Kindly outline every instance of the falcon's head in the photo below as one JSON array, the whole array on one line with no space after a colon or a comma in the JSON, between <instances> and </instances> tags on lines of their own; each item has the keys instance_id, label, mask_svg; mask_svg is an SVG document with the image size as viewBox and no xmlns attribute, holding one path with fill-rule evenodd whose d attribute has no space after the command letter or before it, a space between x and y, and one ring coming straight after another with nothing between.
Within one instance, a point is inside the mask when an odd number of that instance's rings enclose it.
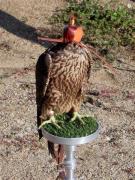
<instances>
[{"instance_id":1,"label":"falcon's head","mask_svg":"<svg viewBox=\"0 0 135 180\"><path fill-rule=\"evenodd\" d=\"M69 20L69 23L66 27L65 25L64 31L64 35L63 39L64 37L64 41L65 43L76 42L80 42L84 34L82 27L80 26L75 25L76 18L73 14L73 16L71 16Z\"/></svg>"}]
</instances>

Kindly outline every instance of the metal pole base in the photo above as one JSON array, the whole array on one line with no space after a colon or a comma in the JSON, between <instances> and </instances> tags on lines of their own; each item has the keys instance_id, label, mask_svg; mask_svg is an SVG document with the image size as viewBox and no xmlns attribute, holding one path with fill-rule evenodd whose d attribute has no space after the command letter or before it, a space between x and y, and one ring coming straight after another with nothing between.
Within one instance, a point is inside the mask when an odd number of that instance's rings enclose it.
<instances>
[{"instance_id":1,"label":"metal pole base","mask_svg":"<svg viewBox=\"0 0 135 180\"><path fill-rule=\"evenodd\" d=\"M65 151L66 159L65 157L64 164L66 175L65 180L75 180L74 174L75 164L76 166L76 161L74 157L75 146L67 145L64 146Z\"/></svg>"}]
</instances>

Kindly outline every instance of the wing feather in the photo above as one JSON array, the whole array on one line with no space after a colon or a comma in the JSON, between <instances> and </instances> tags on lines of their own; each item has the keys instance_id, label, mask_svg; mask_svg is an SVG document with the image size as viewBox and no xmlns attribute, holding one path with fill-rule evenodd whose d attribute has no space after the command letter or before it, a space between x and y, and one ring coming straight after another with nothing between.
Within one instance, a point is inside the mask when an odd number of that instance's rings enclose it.
<instances>
[{"instance_id":1,"label":"wing feather","mask_svg":"<svg viewBox=\"0 0 135 180\"><path fill-rule=\"evenodd\" d=\"M43 53L39 58L36 65L36 100L37 104L40 104L46 92L47 87L50 79L50 75L52 62L51 56L47 53Z\"/></svg>"},{"instance_id":2,"label":"wing feather","mask_svg":"<svg viewBox=\"0 0 135 180\"><path fill-rule=\"evenodd\" d=\"M36 75L35 73L36 79L36 95L37 111L37 126L39 127L41 124L41 118L40 118L42 106L43 101L46 91L47 87L49 83L50 78L50 74L51 70L50 70L52 65L52 61L51 57L48 52L47 50L45 53L41 54L39 58L38 59L36 66ZM43 137L42 136L42 133L39 129L39 138Z\"/></svg>"}]
</instances>

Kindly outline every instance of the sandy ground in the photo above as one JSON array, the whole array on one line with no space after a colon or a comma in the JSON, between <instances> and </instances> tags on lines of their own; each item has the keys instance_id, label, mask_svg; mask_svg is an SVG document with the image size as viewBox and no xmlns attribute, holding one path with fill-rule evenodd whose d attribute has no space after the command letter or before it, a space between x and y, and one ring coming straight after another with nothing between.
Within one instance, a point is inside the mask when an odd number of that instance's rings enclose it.
<instances>
[{"instance_id":1,"label":"sandy ground","mask_svg":"<svg viewBox=\"0 0 135 180\"><path fill-rule=\"evenodd\" d=\"M49 180L54 180L57 176L56 164L52 162L47 151L45 138L39 143L36 125L35 81L35 66L38 56L45 50L44 46L38 44L35 39L35 29L39 27L48 28L48 23L47 18L52 14L56 7L64 6L65 2L61 0L40 0L38 4L36 0L25 0L21 1L17 0L0 1L0 87L0 171L0 180L38 180L42 179ZM81 146L77 148L76 156L77 160L76 176L78 180L135 180L135 57L133 51L127 48L121 48L116 50L116 60L113 64L119 74L114 77L108 72L102 68L99 68L93 65L91 76L90 91L87 97L87 101L83 104L81 109L82 113L90 114L96 117L101 126L101 130L99 138L93 143ZM96 92L93 96L92 91Z\"/></svg>"}]
</instances>

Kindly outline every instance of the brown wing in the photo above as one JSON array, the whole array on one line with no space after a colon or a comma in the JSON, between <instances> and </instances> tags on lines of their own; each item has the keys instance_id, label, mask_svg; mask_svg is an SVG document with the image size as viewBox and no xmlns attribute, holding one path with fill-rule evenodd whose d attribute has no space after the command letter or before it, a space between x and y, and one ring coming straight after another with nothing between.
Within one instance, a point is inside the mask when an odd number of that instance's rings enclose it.
<instances>
[{"instance_id":1,"label":"brown wing","mask_svg":"<svg viewBox=\"0 0 135 180\"><path fill-rule=\"evenodd\" d=\"M49 84L49 79L51 64L52 64L51 62L51 58L49 54L48 55L48 51L44 52L46 53L41 54L37 62L36 67L36 95L37 111L37 126L39 127L41 124L41 119L39 118L41 114L42 105L43 99L47 88L48 82ZM39 137L41 138L42 136L41 131L39 131Z\"/></svg>"},{"instance_id":2,"label":"brown wing","mask_svg":"<svg viewBox=\"0 0 135 180\"><path fill-rule=\"evenodd\" d=\"M60 49L65 47L67 45L59 43L57 45L53 45L49 48L42 54L40 56L38 59L36 66L36 95L37 111L37 126L39 127L41 124L41 119L40 117L42 109L42 105L44 100L44 98L49 81L49 77L51 70L50 70L52 65L51 56ZM41 130L39 130L39 138L43 137L42 136Z\"/></svg>"}]
</instances>

